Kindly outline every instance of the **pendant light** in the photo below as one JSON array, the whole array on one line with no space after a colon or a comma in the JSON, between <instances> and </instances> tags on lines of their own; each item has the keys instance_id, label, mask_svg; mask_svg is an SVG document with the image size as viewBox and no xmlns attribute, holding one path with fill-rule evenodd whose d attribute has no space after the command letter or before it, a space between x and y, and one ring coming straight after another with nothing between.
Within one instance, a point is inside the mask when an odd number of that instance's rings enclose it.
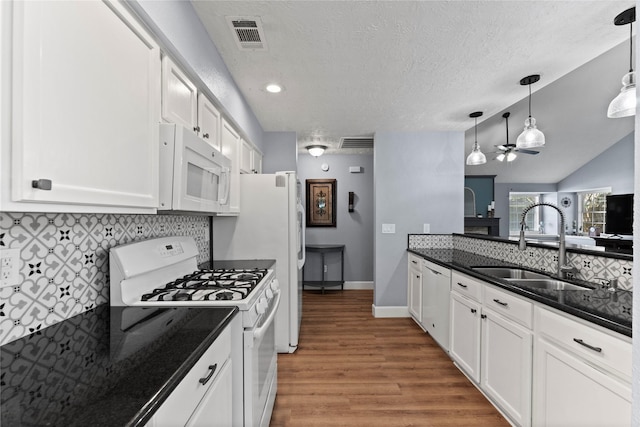
<instances>
[{"instance_id":1,"label":"pendant light","mask_svg":"<svg viewBox=\"0 0 640 427\"><path fill-rule=\"evenodd\" d=\"M617 15L613 23L618 26L629 24L630 30L630 68L628 73L623 76L622 81L623 86L620 92L611 102L608 107L607 116L610 118L620 118L635 115L636 107L636 84L635 73L633 70L633 64L632 55L633 51L632 34L632 24L635 20L635 6Z\"/></svg>"},{"instance_id":2,"label":"pendant light","mask_svg":"<svg viewBox=\"0 0 640 427\"><path fill-rule=\"evenodd\" d=\"M468 116L475 119L475 127L474 125L475 133L475 140L473 148L466 160L466 165L478 165L486 163L486 157L481 151L479 145L477 141L477 118L482 116L484 114L481 112L473 112Z\"/></svg>"},{"instance_id":3,"label":"pendant light","mask_svg":"<svg viewBox=\"0 0 640 427\"><path fill-rule=\"evenodd\" d=\"M537 129L536 120L531 115L531 84L532 84L540 80L540 75L530 75L520 80L520 85L525 85L529 86L529 115L525 122L524 130L518 137L516 143L516 148L527 148L540 147L545 145L545 136L541 131Z\"/></svg>"}]
</instances>

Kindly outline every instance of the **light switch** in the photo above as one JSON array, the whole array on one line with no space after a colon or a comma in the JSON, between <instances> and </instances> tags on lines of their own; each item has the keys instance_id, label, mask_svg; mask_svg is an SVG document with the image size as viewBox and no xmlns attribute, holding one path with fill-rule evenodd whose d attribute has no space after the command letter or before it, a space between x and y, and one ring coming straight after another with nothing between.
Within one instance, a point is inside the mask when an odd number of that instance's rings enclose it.
<instances>
[{"instance_id":1,"label":"light switch","mask_svg":"<svg viewBox=\"0 0 640 427\"><path fill-rule=\"evenodd\" d=\"M424 223L423 226L423 233L427 234L430 233L430 224L426 223Z\"/></svg>"},{"instance_id":2,"label":"light switch","mask_svg":"<svg viewBox=\"0 0 640 427\"><path fill-rule=\"evenodd\" d=\"M382 233L385 234L394 234L395 232L395 224L382 224Z\"/></svg>"}]
</instances>

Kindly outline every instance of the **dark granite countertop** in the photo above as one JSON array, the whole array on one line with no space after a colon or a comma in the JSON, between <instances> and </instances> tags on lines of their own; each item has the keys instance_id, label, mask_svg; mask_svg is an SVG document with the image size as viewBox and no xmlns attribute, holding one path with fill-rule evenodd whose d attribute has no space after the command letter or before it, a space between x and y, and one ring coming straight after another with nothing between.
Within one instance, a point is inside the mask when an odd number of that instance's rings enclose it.
<instances>
[{"instance_id":1,"label":"dark granite countertop","mask_svg":"<svg viewBox=\"0 0 640 427\"><path fill-rule=\"evenodd\" d=\"M151 308L113 307L105 304L0 347L0 406L1 410L0 423L4 426L108 426L143 425L236 314L238 308Z\"/></svg>"},{"instance_id":2,"label":"dark granite countertop","mask_svg":"<svg viewBox=\"0 0 640 427\"><path fill-rule=\"evenodd\" d=\"M504 280L483 274L470 268L476 266L511 266L524 268L501 260L482 256L472 253L450 249L408 249L408 251L435 263L477 278L517 294L560 310L630 337L632 336L632 302L633 296L631 291L619 290L613 293L608 291L605 287L597 284L578 280L567 280L593 289L590 290L565 290L561 291L520 287ZM540 271L543 275L549 273Z\"/></svg>"}]
</instances>

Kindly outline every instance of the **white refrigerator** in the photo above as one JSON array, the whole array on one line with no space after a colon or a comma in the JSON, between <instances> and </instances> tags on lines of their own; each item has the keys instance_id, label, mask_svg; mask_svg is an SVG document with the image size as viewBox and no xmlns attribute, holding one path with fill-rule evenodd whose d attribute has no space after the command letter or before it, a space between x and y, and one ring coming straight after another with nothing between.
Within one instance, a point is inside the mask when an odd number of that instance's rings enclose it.
<instances>
[{"instance_id":1,"label":"white refrigerator","mask_svg":"<svg viewBox=\"0 0 640 427\"><path fill-rule=\"evenodd\" d=\"M215 217L213 221L213 260L229 260L274 259L276 263L276 274L281 290L281 303L275 318L276 336L276 350L280 353L292 353L297 349L302 311L302 277L301 270L305 261L304 239L305 229L305 215L300 196L300 185L295 172L278 172L274 174L240 174L240 215L233 217Z\"/></svg>"}]
</instances>

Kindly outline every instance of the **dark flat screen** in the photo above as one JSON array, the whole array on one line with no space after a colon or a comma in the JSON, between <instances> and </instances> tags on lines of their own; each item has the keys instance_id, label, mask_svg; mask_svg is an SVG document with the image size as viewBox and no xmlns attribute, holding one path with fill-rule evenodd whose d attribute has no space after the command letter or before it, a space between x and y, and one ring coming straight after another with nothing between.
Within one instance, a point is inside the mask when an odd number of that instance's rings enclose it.
<instances>
[{"instance_id":1,"label":"dark flat screen","mask_svg":"<svg viewBox=\"0 0 640 427\"><path fill-rule=\"evenodd\" d=\"M633 235L633 194L623 194L621 195L610 195L606 197L606 216L605 233L610 234Z\"/></svg>"}]
</instances>

